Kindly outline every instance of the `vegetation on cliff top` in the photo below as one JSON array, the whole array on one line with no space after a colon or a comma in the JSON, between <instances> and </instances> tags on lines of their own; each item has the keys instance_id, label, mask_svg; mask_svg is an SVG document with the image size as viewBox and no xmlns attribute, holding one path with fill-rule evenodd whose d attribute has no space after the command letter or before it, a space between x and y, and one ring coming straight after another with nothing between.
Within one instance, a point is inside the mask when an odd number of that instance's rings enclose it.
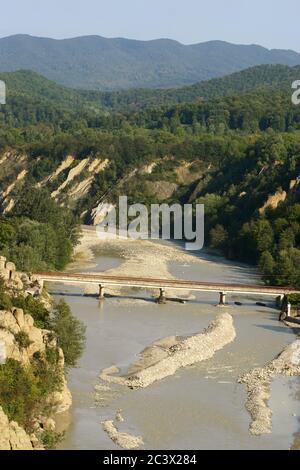
<instances>
[{"instance_id":1,"label":"vegetation on cliff top","mask_svg":"<svg viewBox=\"0 0 300 470\"><path fill-rule=\"evenodd\" d=\"M34 320L35 326L52 331L57 340L57 344L62 350L64 354L65 364L68 367L76 367L78 361L81 356L84 349L85 339L85 328L82 322L75 318L72 313L70 308L64 300L61 300L56 304L51 312L46 308L41 300L33 298L32 296L25 297L21 296L11 299L11 304L15 307L22 308L24 312L31 315ZM1 301L1 291L0 293L0 303Z\"/></svg>"}]
</instances>

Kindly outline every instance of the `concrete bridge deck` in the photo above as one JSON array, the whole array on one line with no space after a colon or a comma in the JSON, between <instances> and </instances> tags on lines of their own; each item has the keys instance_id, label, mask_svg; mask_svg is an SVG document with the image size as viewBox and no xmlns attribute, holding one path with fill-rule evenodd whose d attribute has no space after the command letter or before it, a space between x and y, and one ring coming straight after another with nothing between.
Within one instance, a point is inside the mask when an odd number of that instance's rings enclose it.
<instances>
[{"instance_id":1,"label":"concrete bridge deck","mask_svg":"<svg viewBox=\"0 0 300 470\"><path fill-rule=\"evenodd\" d=\"M182 291L213 292L220 293L220 304L225 303L225 298L226 294L257 295L259 296L282 297L289 294L300 294L300 291L287 287L258 285L248 284L237 284L191 281L172 279L163 279L120 276L109 276L99 273L92 274L82 273L42 272L37 272L33 275L43 282L56 282L74 284L95 284L99 286L99 297L104 297L104 287L136 287L150 289L159 289L162 297L164 297L164 293L166 289Z\"/></svg>"}]
</instances>

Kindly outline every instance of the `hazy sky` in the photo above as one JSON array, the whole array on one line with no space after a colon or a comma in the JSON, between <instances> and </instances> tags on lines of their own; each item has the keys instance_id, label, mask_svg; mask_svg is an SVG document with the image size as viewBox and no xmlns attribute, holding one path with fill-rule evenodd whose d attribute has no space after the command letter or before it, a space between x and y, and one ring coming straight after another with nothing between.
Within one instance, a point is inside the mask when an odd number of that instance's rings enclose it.
<instances>
[{"instance_id":1,"label":"hazy sky","mask_svg":"<svg viewBox=\"0 0 300 470\"><path fill-rule=\"evenodd\" d=\"M21 33L58 38L62 38L93 34L109 37L124 37L145 40L164 37L172 38L187 44L216 39L221 39L236 43L256 43L271 48L288 48L300 51L300 0L129 0L0 0L0 36L7 36L12 34Z\"/></svg>"}]
</instances>

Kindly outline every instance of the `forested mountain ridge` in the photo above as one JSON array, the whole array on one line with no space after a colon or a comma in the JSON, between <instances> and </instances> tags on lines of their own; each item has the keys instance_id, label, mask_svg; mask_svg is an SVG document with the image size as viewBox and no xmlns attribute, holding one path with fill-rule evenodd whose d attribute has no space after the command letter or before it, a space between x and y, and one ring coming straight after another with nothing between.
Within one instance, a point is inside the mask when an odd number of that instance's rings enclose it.
<instances>
[{"instance_id":1,"label":"forested mountain ridge","mask_svg":"<svg viewBox=\"0 0 300 470\"><path fill-rule=\"evenodd\" d=\"M200 82L190 86L172 89L157 90L145 89L136 89L123 91L107 92L101 94L92 91L82 92L87 99L99 102L100 101L102 106L113 111L128 112L138 111L159 106L171 106L177 104L188 103L244 93L261 88L262 90L270 87L290 90L292 82L299 79L300 75L300 66L289 67L282 65L260 65L222 77Z\"/></svg>"},{"instance_id":2,"label":"forested mountain ridge","mask_svg":"<svg viewBox=\"0 0 300 470\"><path fill-rule=\"evenodd\" d=\"M6 105L0 108L0 123L12 128L40 123L52 123L58 126L64 121L65 125L72 122L77 121L89 114L90 116L98 114L103 105L91 102L79 92L59 85L34 72L26 70L22 70L14 72L6 72L0 73L0 80L4 81L6 85Z\"/></svg>"},{"instance_id":3,"label":"forested mountain ridge","mask_svg":"<svg viewBox=\"0 0 300 470\"><path fill-rule=\"evenodd\" d=\"M6 83L8 95L8 98L16 96L28 97L48 100L54 102L59 103L69 108L78 104L82 104L84 100L83 100L78 92L70 88L64 87L30 70L20 70L13 72L0 72L0 79Z\"/></svg>"},{"instance_id":4,"label":"forested mountain ridge","mask_svg":"<svg viewBox=\"0 0 300 470\"><path fill-rule=\"evenodd\" d=\"M58 83L68 86L85 89L112 90L135 88L162 88L182 86L221 76L256 65L265 64L280 64L292 66L300 64L300 54L290 50L269 50L257 45L237 45L219 41L212 41L190 45L184 45L170 39L161 39L150 41L141 41L118 38L109 39L98 36L89 36L60 40L34 37L27 35L16 35L0 39L0 71L15 71L21 69L29 69L37 72Z\"/></svg>"},{"instance_id":5,"label":"forested mountain ridge","mask_svg":"<svg viewBox=\"0 0 300 470\"><path fill-rule=\"evenodd\" d=\"M176 105L190 103L198 105L205 101L239 95L252 92L269 95L271 89L276 93L280 91L287 96L291 94L291 83L300 78L300 66L292 67L277 65L261 65L228 76L199 83L192 86L175 89L163 90L138 89L121 92L104 93L96 91L84 91L67 88L57 84L31 71L23 71L0 73L0 80L5 81L7 88L7 105L0 109L0 122L11 127L48 122L57 125L64 120L67 126L67 122L84 120L106 115L117 116L115 112L128 115L143 111L160 108L167 110Z\"/></svg>"}]
</instances>

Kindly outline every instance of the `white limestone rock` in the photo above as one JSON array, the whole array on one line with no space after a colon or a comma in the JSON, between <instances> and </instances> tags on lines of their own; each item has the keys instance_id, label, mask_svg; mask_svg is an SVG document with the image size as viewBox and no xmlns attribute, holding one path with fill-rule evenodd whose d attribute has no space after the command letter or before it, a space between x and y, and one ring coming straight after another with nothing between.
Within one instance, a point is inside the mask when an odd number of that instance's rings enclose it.
<instances>
[{"instance_id":1,"label":"white limestone rock","mask_svg":"<svg viewBox=\"0 0 300 470\"><path fill-rule=\"evenodd\" d=\"M0 450L33 450L33 447L30 436L26 433L24 429L19 426L16 422L10 421L0 406Z\"/></svg>"}]
</instances>

